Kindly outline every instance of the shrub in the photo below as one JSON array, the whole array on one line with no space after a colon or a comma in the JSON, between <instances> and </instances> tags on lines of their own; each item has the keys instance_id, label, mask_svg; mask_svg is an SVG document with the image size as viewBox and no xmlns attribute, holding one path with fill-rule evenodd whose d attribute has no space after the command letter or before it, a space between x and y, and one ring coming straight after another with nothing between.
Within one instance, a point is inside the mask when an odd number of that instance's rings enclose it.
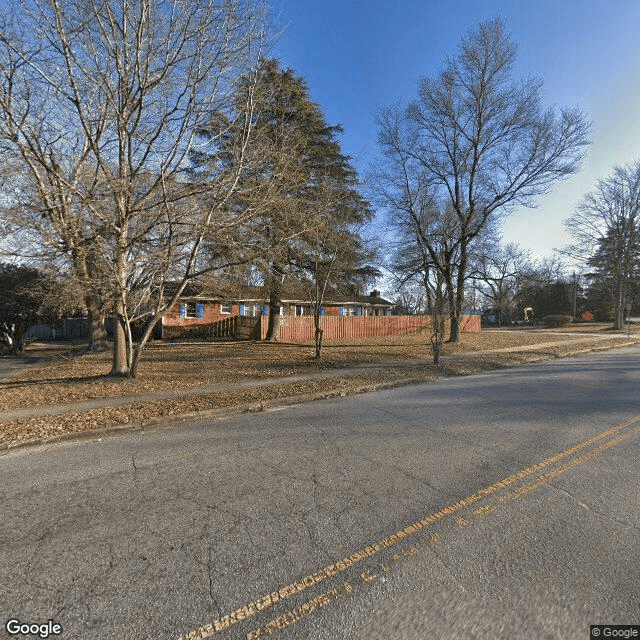
<instances>
[{"instance_id":1,"label":"shrub","mask_svg":"<svg viewBox=\"0 0 640 640\"><path fill-rule=\"evenodd\" d=\"M163 327L163 338L170 340L211 340L214 334L213 327L213 323L205 324L189 326L167 326Z\"/></svg>"},{"instance_id":2,"label":"shrub","mask_svg":"<svg viewBox=\"0 0 640 640\"><path fill-rule=\"evenodd\" d=\"M566 327L573 321L573 317L570 315L548 315L543 318L543 322L545 327L551 328Z\"/></svg>"}]
</instances>

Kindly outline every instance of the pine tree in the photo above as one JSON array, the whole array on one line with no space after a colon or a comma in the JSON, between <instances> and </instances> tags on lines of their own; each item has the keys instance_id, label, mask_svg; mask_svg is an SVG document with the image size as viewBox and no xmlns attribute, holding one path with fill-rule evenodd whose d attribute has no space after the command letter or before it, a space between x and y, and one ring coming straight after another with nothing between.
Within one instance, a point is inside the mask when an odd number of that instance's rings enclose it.
<instances>
[{"instance_id":1,"label":"pine tree","mask_svg":"<svg viewBox=\"0 0 640 640\"><path fill-rule=\"evenodd\" d=\"M328 125L319 106L311 100L306 82L291 69L281 70L277 60L266 59L260 64L255 92L249 78L244 82L238 96L238 108L250 104L253 111L250 146L245 153L246 169L242 172L240 194L235 206L252 208L253 212L245 242L254 249L255 261L269 293L269 321L267 339L277 341L283 286L300 278L314 278L313 270L308 265L331 262L335 275L343 271L347 261L355 270L363 253L336 251L349 236L354 247L363 246L357 228L371 218L371 210L357 189L357 175L348 157L342 154L337 138L343 129L337 125ZM343 262L337 269L338 257Z\"/></svg>"}]
</instances>

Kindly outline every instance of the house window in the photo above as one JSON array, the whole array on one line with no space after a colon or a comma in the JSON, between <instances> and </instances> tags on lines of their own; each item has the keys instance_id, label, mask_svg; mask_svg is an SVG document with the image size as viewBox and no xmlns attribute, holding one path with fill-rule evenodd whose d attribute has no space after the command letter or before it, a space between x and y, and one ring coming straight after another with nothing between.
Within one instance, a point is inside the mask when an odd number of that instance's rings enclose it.
<instances>
[{"instance_id":1,"label":"house window","mask_svg":"<svg viewBox=\"0 0 640 640\"><path fill-rule=\"evenodd\" d=\"M179 316L182 318L204 318L204 309L205 305L204 302L197 302L186 302L180 303L179 308Z\"/></svg>"},{"instance_id":2,"label":"house window","mask_svg":"<svg viewBox=\"0 0 640 640\"><path fill-rule=\"evenodd\" d=\"M258 304L242 304L241 307L241 314L245 317L260 317L262 310L262 305Z\"/></svg>"},{"instance_id":3,"label":"house window","mask_svg":"<svg viewBox=\"0 0 640 640\"><path fill-rule=\"evenodd\" d=\"M230 304L221 304L220 306L220 310L221 314L231 314L232 312L232 305Z\"/></svg>"},{"instance_id":4,"label":"house window","mask_svg":"<svg viewBox=\"0 0 640 640\"><path fill-rule=\"evenodd\" d=\"M186 317L189 318L196 318L197 316L197 303L195 302L187 302L186 305Z\"/></svg>"}]
</instances>

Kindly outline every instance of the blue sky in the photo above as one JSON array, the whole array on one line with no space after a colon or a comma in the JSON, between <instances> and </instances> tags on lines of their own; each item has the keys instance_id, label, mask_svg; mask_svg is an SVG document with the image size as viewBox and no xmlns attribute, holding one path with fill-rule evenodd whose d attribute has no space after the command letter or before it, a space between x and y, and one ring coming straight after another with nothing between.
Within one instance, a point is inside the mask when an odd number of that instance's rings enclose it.
<instances>
[{"instance_id":1,"label":"blue sky","mask_svg":"<svg viewBox=\"0 0 640 640\"><path fill-rule=\"evenodd\" d=\"M579 106L593 123L591 145L581 173L557 185L550 194L540 199L537 208L515 212L503 227L504 241L516 242L540 257L551 255L553 249L568 241L561 222L599 178L608 176L615 165L640 160L640 2L636 0L452 0L446 1L368 0L272 0L284 32L272 53L307 80L312 99L322 107L329 124L343 124L342 146L362 175L377 154L375 114L379 107L412 100L416 93L418 79L439 73L447 55L454 54L460 38L481 21L501 17L519 47L516 77L536 76L544 80L543 93L547 106Z\"/></svg>"}]
</instances>

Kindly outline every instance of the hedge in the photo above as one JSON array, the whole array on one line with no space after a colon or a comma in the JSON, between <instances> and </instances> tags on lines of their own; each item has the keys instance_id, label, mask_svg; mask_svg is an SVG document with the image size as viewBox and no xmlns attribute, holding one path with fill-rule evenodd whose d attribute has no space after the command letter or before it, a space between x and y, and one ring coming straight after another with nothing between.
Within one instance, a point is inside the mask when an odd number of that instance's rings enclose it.
<instances>
[{"instance_id":1,"label":"hedge","mask_svg":"<svg viewBox=\"0 0 640 640\"><path fill-rule=\"evenodd\" d=\"M550 315L546 316L542 319L545 327L553 328L564 327L568 326L573 321L573 317L570 315Z\"/></svg>"}]
</instances>

